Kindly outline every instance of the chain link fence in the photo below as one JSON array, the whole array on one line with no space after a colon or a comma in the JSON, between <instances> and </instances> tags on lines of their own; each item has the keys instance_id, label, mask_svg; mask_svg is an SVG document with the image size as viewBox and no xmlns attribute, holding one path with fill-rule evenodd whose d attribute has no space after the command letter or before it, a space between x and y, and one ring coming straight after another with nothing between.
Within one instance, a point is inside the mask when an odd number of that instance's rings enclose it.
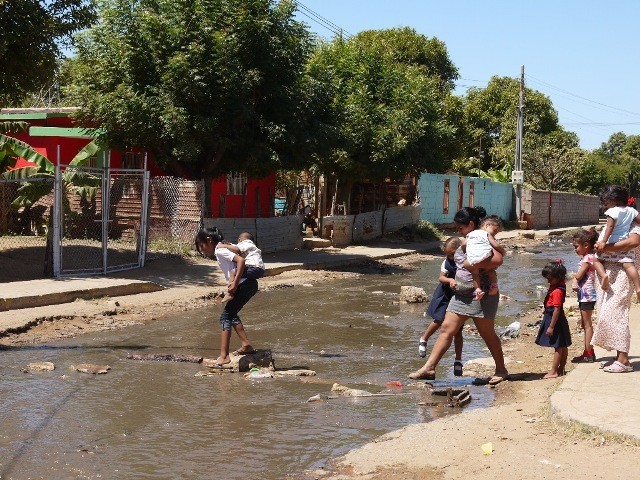
<instances>
[{"instance_id":1,"label":"chain link fence","mask_svg":"<svg viewBox=\"0 0 640 480\"><path fill-rule=\"evenodd\" d=\"M50 276L51 259L47 252L47 234L50 228L53 202L53 178L32 178L31 179L13 180L0 179L0 283L6 282L30 280ZM35 190L45 193L38 201L27 207L18 207L11 204L27 189Z\"/></svg>"},{"instance_id":2,"label":"chain link fence","mask_svg":"<svg viewBox=\"0 0 640 480\"><path fill-rule=\"evenodd\" d=\"M75 174L74 180L95 190L80 194L67 184L62 188L60 234L60 273L64 275L100 273L133 266L139 261L142 229L141 205L143 201L143 179L139 172L114 171L106 178L100 169L71 169L67 166L64 171ZM46 245L53 230L54 178L31 178L22 180L0 180L0 283L52 277L54 248ZM186 180L174 177L154 177L149 183L149 206L147 214L147 261L170 254L192 255L195 236L201 225L204 196L203 182ZM28 207L17 207L12 204L27 187L44 193L39 200ZM103 212L103 192L106 188L109 193L108 212ZM83 175L82 181L78 181L77 175Z\"/></svg>"},{"instance_id":3,"label":"chain link fence","mask_svg":"<svg viewBox=\"0 0 640 480\"><path fill-rule=\"evenodd\" d=\"M200 227L204 200L204 194L203 181L193 181L175 177L153 177L151 181L150 189L151 193L148 224L147 259L157 258L163 254L172 254L189 255L193 251L194 238Z\"/></svg>"}]
</instances>

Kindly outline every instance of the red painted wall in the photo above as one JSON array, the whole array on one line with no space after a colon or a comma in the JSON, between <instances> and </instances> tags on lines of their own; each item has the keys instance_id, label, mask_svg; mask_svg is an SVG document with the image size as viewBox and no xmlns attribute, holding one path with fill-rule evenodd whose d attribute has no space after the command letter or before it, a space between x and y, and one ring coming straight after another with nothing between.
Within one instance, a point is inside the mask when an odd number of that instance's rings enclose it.
<instances>
[{"instance_id":1,"label":"red painted wall","mask_svg":"<svg viewBox=\"0 0 640 480\"><path fill-rule=\"evenodd\" d=\"M228 195L227 188L226 176L223 175L213 180L211 186L211 216L215 218L265 218L273 216L273 199L275 192L275 172L262 179L255 179L249 178L247 182L246 195Z\"/></svg>"},{"instance_id":2,"label":"red painted wall","mask_svg":"<svg viewBox=\"0 0 640 480\"><path fill-rule=\"evenodd\" d=\"M226 176L223 175L213 180L211 186L211 216L221 218L242 218L273 217L273 199L275 192L275 172L262 179L247 179L246 196L240 195L229 195L227 191ZM14 136L27 143L53 163L58 164L57 150L60 145L60 161L64 164L68 164L79 151L89 143L90 139L63 137L39 136L31 136L27 133L21 133ZM29 120L30 126L43 126L68 128L74 126L70 118L66 117L59 117L43 120ZM158 167L149 153L147 167L152 177L168 175L162 169ZM111 168L122 168L122 152L112 150L110 164ZM30 165L25 160L21 159L16 164L16 168ZM142 151L135 148L131 151Z\"/></svg>"}]
</instances>

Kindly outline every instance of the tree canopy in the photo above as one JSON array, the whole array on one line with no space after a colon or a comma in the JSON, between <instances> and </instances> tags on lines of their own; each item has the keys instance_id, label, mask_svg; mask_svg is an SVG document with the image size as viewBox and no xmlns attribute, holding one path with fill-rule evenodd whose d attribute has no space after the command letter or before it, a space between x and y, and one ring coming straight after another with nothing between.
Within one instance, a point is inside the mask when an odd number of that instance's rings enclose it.
<instances>
[{"instance_id":1,"label":"tree canopy","mask_svg":"<svg viewBox=\"0 0 640 480\"><path fill-rule=\"evenodd\" d=\"M47 1L25 0L0 1L0 63L3 67L0 77L0 107L18 106L28 95L52 84L58 65L58 61L62 55L61 46L72 44L72 34L90 25L95 19L95 11L92 0L51 0Z\"/></svg>"},{"instance_id":2,"label":"tree canopy","mask_svg":"<svg viewBox=\"0 0 640 480\"><path fill-rule=\"evenodd\" d=\"M308 76L321 85L328 98L325 129L330 147L316 156L316 166L322 172L331 173L354 180L396 178L425 171L439 172L445 170L457 150L457 129L456 118L461 116L461 102L450 94L458 71L449 58L445 45L434 37L430 39L409 28L362 32L347 40L337 37L332 42L320 45L308 65Z\"/></svg>"},{"instance_id":3,"label":"tree canopy","mask_svg":"<svg viewBox=\"0 0 640 480\"><path fill-rule=\"evenodd\" d=\"M302 74L312 45L310 36L303 24L293 19L295 5L291 2L273 2L269 0L195 0L188 2L176 2L172 0L103 0L100 5L100 22L80 36L72 84L68 92L81 109L80 118L84 124L99 124L104 132L104 140L114 147L135 146L149 149L161 166L171 173L201 178L231 171L244 171L257 176L279 168L295 165L307 137L303 116L309 95Z\"/></svg>"},{"instance_id":4,"label":"tree canopy","mask_svg":"<svg viewBox=\"0 0 640 480\"><path fill-rule=\"evenodd\" d=\"M469 137L466 143L466 156L477 156L481 140L484 153L483 168L501 168L514 161L517 124L517 108L519 97L519 82L516 78L494 76L485 88L470 88L465 98L464 117ZM529 142L529 147L541 144L541 139L550 133L561 130L557 114L549 98L537 91L525 87L525 112L523 129L525 142Z\"/></svg>"}]
</instances>

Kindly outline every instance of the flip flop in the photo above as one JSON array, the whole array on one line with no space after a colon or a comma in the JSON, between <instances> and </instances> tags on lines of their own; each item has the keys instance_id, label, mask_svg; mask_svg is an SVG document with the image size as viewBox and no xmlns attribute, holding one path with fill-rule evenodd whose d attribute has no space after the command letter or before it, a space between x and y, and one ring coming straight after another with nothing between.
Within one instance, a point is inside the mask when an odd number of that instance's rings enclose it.
<instances>
[{"instance_id":1,"label":"flip flop","mask_svg":"<svg viewBox=\"0 0 640 480\"><path fill-rule=\"evenodd\" d=\"M461 361L455 361L454 364L454 376L462 376L463 374L463 365Z\"/></svg>"},{"instance_id":2,"label":"flip flop","mask_svg":"<svg viewBox=\"0 0 640 480\"><path fill-rule=\"evenodd\" d=\"M435 380L435 373L419 373L419 370L408 375L408 378L412 379L429 380Z\"/></svg>"},{"instance_id":3,"label":"flip flop","mask_svg":"<svg viewBox=\"0 0 640 480\"><path fill-rule=\"evenodd\" d=\"M604 367L603 371L610 373L626 373L633 372L633 369L634 370L632 366L628 366L618 361L614 361L611 365Z\"/></svg>"},{"instance_id":4,"label":"flip flop","mask_svg":"<svg viewBox=\"0 0 640 480\"><path fill-rule=\"evenodd\" d=\"M507 379L508 375L509 374L504 374L506 375L494 375L488 380L488 384L492 386L498 385L500 383Z\"/></svg>"},{"instance_id":5,"label":"flip flop","mask_svg":"<svg viewBox=\"0 0 640 480\"><path fill-rule=\"evenodd\" d=\"M250 349L241 348L237 350L232 352L233 355L237 356L241 355L245 355L255 353L255 349L252 348Z\"/></svg>"}]
</instances>

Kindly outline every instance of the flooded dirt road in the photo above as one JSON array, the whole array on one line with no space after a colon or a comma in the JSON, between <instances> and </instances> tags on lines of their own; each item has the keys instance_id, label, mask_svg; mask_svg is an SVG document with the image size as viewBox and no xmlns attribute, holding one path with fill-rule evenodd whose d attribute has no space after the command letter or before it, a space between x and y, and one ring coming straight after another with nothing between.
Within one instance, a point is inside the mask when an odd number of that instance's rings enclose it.
<instances>
[{"instance_id":1,"label":"flooded dirt road","mask_svg":"<svg viewBox=\"0 0 640 480\"><path fill-rule=\"evenodd\" d=\"M201 355L214 358L218 355L220 306L187 312L123 330L89 335L39 346L23 346L0 349L0 479L98 479L220 478L232 480L250 477L262 479L302 478L301 473L393 429L457 412L418 404L431 399L424 391L406 386L387 397L339 399L307 404L306 399L319 393L328 394L333 382L375 392L385 391L388 381L399 380L406 384L406 375L424 362L417 355L417 340L427 321L422 315L426 305L396 305L401 284L422 286L430 293L434 289L441 259L422 264L418 270L364 275L360 278L259 293L241 313L254 347L272 349L277 368L300 366L317 371L317 377L247 380L238 374L203 377L193 376L203 368L197 364L127 361L126 353L169 353ZM550 258L565 257L568 269L575 269L577 258L570 247L554 245L535 255L515 255L508 257L499 272L501 291L513 299L500 307L497 324L505 326L538 302L535 285L545 285L539 271ZM472 379L452 377L452 351L440 364L437 385L469 384ZM464 359L489 356L479 337L465 336ZM69 368L80 363L108 364L113 369L106 375L84 375ZM492 400L492 390L471 386L473 400L468 408L487 407ZM31 361L51 361L57 366L53 372L26 374L20 371Z\"/></svg>"}]
</instances>

